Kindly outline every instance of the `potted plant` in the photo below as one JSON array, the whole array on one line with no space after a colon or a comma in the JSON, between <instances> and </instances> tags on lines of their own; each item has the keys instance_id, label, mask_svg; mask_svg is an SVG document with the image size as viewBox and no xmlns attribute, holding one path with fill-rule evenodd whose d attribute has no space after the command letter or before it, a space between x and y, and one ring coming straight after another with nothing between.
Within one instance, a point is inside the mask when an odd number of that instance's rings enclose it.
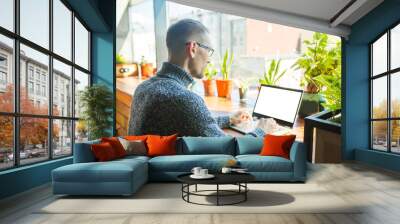
<instances>
[{"instance_id":1,"label":"potted plant","mask_svg":"<svg viewBox=\"0 0 400 224\"><path fill-rule=\"evenodd\" d=\"M87 127L89 140L97 139L106 136L110 136L108 131L112 126L112 120L113 96L112 92L104 85L100 84L96 84L85 88L80 94L79 105L82 109L81 119L85 121L84 123Z\"/></svg>"},{"instance_id":2,"label":"potted plant","mask_svg":"<svg viewBox=\"0 0 400 224\"><path fill-rule=\"evenodd\" d=\"M144 57L145 56L142 56L141 63L140 62L141 70L142 77L149 77L153 75L155 71L155 70L152 63L147 62Z\"/></svg>"},{"instance_id":3,"label":"potted plant","mask_svg":"<svg viewBox=\"0 0 400 224\"><path fill-rule=\"evenodd\" d=\"M221 69L222 79L220 79L216 80L218 96L221 97L229 98L231 97L232 87L232 80L230 79L229 78L232 64L233 60L233 54L232 52L229 56L228 50L226 50L223 60L221 64Z\"/></svg>"},{"instance_id":4,"label":"potted plant","mask_svg":"<svg viewBox=\"0 0 400 224\"><path fill-rule=\"evenodd\" d=\"M279 59L277 62L274 58L270 63L263 76L262 79L259 79L259 83L262 84L275 86L284 75L286 72L286 70L280 72L280 64L281 60Z\"/></svg>"},{"instance_id":5,"label":"potted plant","mask_svg":"<svg viewBox=\"0 0 400 224\"><path fill-rule=\"evenodd\" d=\"M217 70L212 63L208 63L204 72L206 79L203 79L204 92L205 96L214 96L215 94L215 85L214 78L217 74L218 72Z\"/></svg>"},{"instance_id":6,"label":"potted plant","mask_svg":"<svg viewBox=\"0 0 400 224\"><path fill-rule=\"evenodd\" d=\"M319 76L330 75L338 71L340 72L341 62L341 47L339 41L334 48L329 48L328 44L329 42L328 34L314 33L312 40L304 40L303 42L307 49L307 50L295 63L292 67L296 69L300 69L305 72L300 84L304 87L305 94L304 92L303 97L302 104L299 111L299 116L304 117L316 113L322 110L323 97L319 93L324 84L319 81L320 80Z\"/></svg>"},{"instance_id":7,"label":"potted plant","mask_svg":"<svg viewBox=\"0 0 400 224\"><path fill-rule=\"evenodd\" d=\"M236 80L235 79L235 83L238 88L239 93L239 97L241 101L245 101L247 98L247 93L250 85L253 80L254 79L246 79L240 78Z\"/></svg>"}]
</instances>

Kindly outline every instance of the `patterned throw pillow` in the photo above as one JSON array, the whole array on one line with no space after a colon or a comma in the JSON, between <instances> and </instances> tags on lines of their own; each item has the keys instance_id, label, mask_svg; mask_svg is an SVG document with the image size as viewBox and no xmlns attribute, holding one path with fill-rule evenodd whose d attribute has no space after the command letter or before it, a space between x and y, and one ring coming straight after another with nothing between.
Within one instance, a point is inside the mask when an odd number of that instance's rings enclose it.
<instances>
[{"instance_id":1,"label":"patterned throw pillow","mask_svg":"<svg viewBox=\"0 0 400 224\"><path fill-rule=\"evenodd\" d=\"M131 155L146 156L147 154L147 149L145 144L144 141L138 140L127 140L123 138L119 138L120 141L122 145L126 152L126 155Z\"/></svg>"}]
</instances>

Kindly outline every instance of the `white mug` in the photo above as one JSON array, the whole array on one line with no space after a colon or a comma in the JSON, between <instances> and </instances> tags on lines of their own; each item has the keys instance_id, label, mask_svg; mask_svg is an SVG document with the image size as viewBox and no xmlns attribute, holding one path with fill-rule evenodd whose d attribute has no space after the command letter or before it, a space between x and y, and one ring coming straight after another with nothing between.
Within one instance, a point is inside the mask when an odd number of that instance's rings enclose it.
<instances>
[{"instance_id":1,"label":"white mug","mask_svg":"<svg viewBox=\"0 0 400 224\"><path fill-rule=\"evenodd\" d=\"M200 172L200 176L207 176L208 174L208 169L201 169Z\"/></svg>"},{"instance_id":2,"label":"white mug","mask_svg":"<svg viewBox=\"0 0 400 224\"><path fill-rule=\"evenodd\" d=\"M231 168L227 167L222 167L222 168L221 172L224 173L229 173L233 170Z\"/></svg>"},{"instance_id":3,"label":"white mug","mask_svg":"<svg viewBox=\"0 0 400 224\"><path fill-rule=\"evenodd\" d=\"M194 175L198 175L196 176L201 175L200 172L202 169L202 167L194 167L194 169L193 167L191 171Z\"/></svg>"}]
</instances>

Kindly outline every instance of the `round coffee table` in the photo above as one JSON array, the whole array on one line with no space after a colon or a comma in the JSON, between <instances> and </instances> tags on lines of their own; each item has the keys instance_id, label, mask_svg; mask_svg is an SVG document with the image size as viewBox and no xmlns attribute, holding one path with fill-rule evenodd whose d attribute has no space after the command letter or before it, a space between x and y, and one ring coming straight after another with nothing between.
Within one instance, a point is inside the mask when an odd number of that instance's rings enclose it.
<instances>
[{"instance_id":1,"label":"round coffee table","mask_svg":"<svg viewBox=\"0 0 400 224\"><path fill-rule=\"evenodd\" d=\"M178 175L177 180L182 183L182 199L189 203L203 205L215 205L219 206L236 204L244 202L247 200L247 193L249 190L246 184L255 180L255 178L253 175L246 173L231 173L225 174L219 173L213 174L215 177L211 179L194 179L190 177L191 173L187 174ZM207 204L197 203L190 200L190 196L216 197L216 204ZM239 200L229 203L220 203L221 197L231 197L234 196L240 196ZM217 189L213 190L198 190L196 185L215 185ZM220 189L220 185L234 185L238 186L237 190L228 190ZM194 186L192 185L196 186L194 191L190 191L190 186ZM216 194L205 194L210 192L214 192Z\"/></svg>"}]
</instances>

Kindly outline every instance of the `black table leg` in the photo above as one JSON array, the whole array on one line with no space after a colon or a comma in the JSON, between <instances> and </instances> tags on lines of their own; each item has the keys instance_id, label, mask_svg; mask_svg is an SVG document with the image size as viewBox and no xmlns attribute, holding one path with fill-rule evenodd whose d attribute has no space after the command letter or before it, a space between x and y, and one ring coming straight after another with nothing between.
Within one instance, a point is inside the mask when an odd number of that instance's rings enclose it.
<instances>
[{"instance_id":1,"label":"black table leg","mask_svg":"<svg viewBox=\"0 0 400 224\"><path fill-rule=\"evenodd\" d=\"M247 201L247 191L248 193L247 185L247 181L245 184L245 200L243 201Z\"/></svg>"},{"instance_id":2,"label":"black table leg","mask_svg":"<svg viewBox=\"0 0 400 224\"><path fill-rule=\"evenodd\" d=\"M219 184L217 184L217 206L219 206Z\"/></svg>"},{"instance_id":3,"label":"black table leg","mask_svg":"<svg viewBox=\"0 0 400 224\"><path fill-rule=\"evenodd\" d=\"M198 191L197 186L197 184L195 184L195 192L197 192Z\"/></svg>"}]
</instances>

